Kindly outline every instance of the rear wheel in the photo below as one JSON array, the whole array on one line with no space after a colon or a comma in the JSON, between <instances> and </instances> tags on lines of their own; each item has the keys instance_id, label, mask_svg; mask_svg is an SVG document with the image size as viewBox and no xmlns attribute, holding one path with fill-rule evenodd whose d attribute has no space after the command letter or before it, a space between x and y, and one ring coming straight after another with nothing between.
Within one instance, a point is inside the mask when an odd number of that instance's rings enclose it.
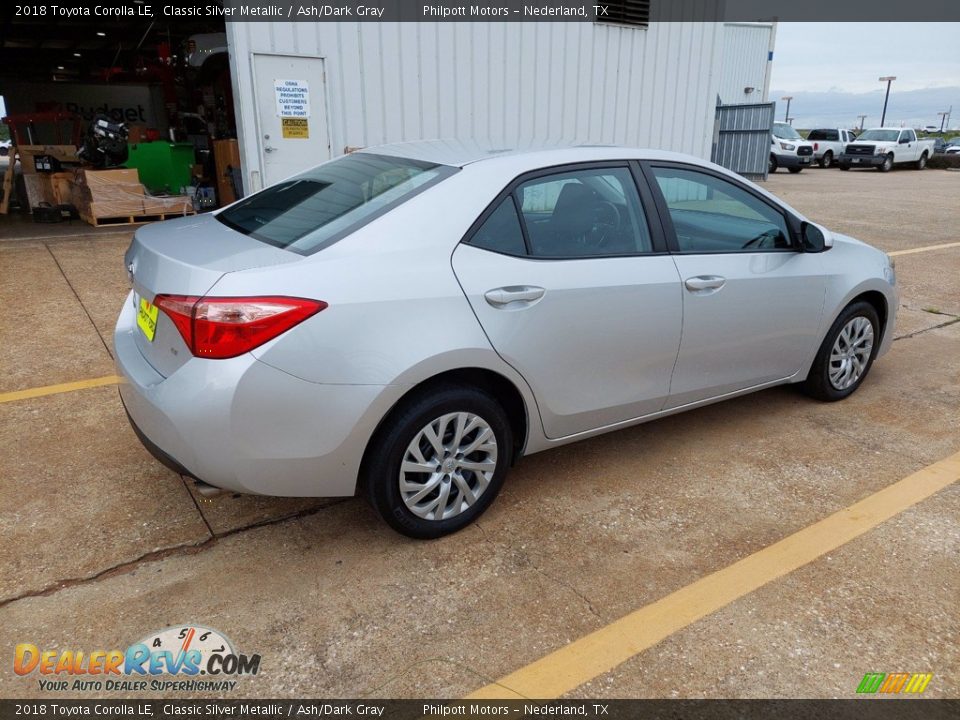
<instances>
[{"instance_id":1,"label":"rear wheel","mask_svg":"<svg viewBox=\"0 0 960 720\"><path fill-rule=\"evenodd\" d=\"M888 154L884 159L883 163L878 167L879 172L889 172L893 167L894 162L894 158L893 154Z\"/></svg>"},{"instance_id":2,"label":"rear wheel","mask_svg":"<svg viewBox=\"0 0 960 720\"><path fill-rule=\"evenodd\" d=\"M822 168L830 168L833 164L833 155L832 151L827 150L824 154L819 161L819 166Z\"/></svg>"},{"instance_id":3,"label":"rear wheel","mask_svg":"<svg viewBox=\"0 0 960 720\"><path fill-rule=\"evenodd\" d=\"M846 398L858 388L870 370L879 342L880 322L875 308L864 300L852 304L843 311L830 328L820 348L803 387L804 392L811 396L824 401L836 401Z\"/></svg>"},{"instance_id":4,"label":"rear wheel","mask_svg":"<svg viewBox=\"0 0 960 720\"><path fill-rule=\"evenodd\" d=\"M499 492L508 469L513 444L509 420L497 400L475 388L445 385L413 398L393 413L372 441L363 473L363 480L369 501L388 524L402 534L419 539L436 538L462 529L486 510Z\"/></svg>"},{"instance_id":5,"label":"rear wheel","mask_svg":"<svg viewBox=\"0 0 960 720\"><path fill-rule=\"evenodd\" d=\"M928 157L926 152L923 152L921 156L917 162L915 166L917 170L923 170L926 166Z\"/></svg>"}]
</instances>

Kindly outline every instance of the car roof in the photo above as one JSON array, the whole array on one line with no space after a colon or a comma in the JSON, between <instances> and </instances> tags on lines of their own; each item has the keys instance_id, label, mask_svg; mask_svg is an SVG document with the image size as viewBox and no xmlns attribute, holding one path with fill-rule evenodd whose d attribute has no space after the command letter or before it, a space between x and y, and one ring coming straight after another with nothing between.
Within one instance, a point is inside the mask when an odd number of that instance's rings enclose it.
<instances>
[{"instance_id":1,"label":"car roof","mask_svg":"<svg viewBox=\"0 0 960 720\"><path fill-rule=\"evenodd\" d=\"M462 167L475 163L509 157L517 159L528 155L531 166L547 166L553 164L615 159L641 159L686 160L690 157L672 152L633 148L615 145L536 142L525 142L500 145L468 140L435 139L397 143L367 147L358 152L406 158L456 167Z\"/></svg>"}]
</instances>

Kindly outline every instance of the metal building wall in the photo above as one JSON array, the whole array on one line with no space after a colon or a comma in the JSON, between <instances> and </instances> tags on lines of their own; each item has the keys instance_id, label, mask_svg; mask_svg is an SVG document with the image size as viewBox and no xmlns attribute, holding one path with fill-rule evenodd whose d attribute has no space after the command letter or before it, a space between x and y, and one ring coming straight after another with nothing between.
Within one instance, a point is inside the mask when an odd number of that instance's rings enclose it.
<instances>
[{"instance_id":1,"label":"metal building wall","mask_svg":"<svg viewBox=\"0 0 960 720\"><path fill-rule=\"evenodd\" d=\"M647 28L588 23L239 23L227 24L245 187L257 190L262 176L262 150L258 143L252 72L253 52L324 57L332 156L343 154L344 148L415 139L442 137L475 138L499 144L528 140L611 143L662 148L710 158L723 28L722 23L653 23ZM304 157L305 168L320 160Z\"/></svg>"},{"instance_id":2,"label":"metal building wall","mask_svg":"<svg viewBox=\"0 0 960 720\"><path fill-rule=\"evenodd\" d=\"M722 62L718 94L723 105L738 104L762 103L768 100L769 86L776 26L772 23L726 23L723 30L722 51ZM744 92L747 87L755 89L750 93Z\"/></svg>"}]
</instances>

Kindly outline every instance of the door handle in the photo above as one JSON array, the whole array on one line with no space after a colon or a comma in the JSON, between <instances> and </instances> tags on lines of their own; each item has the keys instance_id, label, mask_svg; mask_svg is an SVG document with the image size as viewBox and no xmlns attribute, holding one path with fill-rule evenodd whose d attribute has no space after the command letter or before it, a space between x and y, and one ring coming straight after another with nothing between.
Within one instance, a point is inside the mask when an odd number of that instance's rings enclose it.
<instances>
[{"instance_id":1,"label":"door handle","mask_svg":"<svg viewBox=\"0 0 960 720\"><path fill-rule=\"evenodd\" d=\"M265 146L264 148L264 152L266 153L270 153L275 151L277 149L271 146Z\"/></svg>"},{"instance_id":2,"label":"door handle","mask_svg":"<svg viewBox=\"0 0 960 720\"><path fill-rule=\"evenodd\" d=\"M718 290L724 286L725 282L725 278L719 276L707 275L702 276L697 276L689 278L685 281L685 285L688 290L692 292L698 292L714 290Z\"/></svg>"},{"instance_id":3,"label":"door handle","mask_svg":"<svg viewBox=\"0 0 960 720\"><path fill-rule=\"evenodd\" d=\"M530 306L544 296L546 290L540 286L506 286L487 291L484 296L488 304L496 308L507 308L511 306L517 308Z\"/></svg>"}]
</instances>

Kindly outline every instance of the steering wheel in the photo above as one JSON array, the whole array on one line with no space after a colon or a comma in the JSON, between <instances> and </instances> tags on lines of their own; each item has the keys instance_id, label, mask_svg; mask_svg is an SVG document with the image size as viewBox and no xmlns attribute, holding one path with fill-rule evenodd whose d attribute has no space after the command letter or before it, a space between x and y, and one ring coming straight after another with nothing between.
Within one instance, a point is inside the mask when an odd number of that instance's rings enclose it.
<instances>
[{"instance_id":1,"label":"steering wheel","mask_svg":"<svg viewBox=\"0 0 960 720\"><path fill-rule=\"evenodd\" d=\"M597 246L602 247L613 236L621 229L622 219L619 209L613 203L608 201L599 200L595 203L594 210L594 224L591 233Z\"/></svg>"}]
</instances>

